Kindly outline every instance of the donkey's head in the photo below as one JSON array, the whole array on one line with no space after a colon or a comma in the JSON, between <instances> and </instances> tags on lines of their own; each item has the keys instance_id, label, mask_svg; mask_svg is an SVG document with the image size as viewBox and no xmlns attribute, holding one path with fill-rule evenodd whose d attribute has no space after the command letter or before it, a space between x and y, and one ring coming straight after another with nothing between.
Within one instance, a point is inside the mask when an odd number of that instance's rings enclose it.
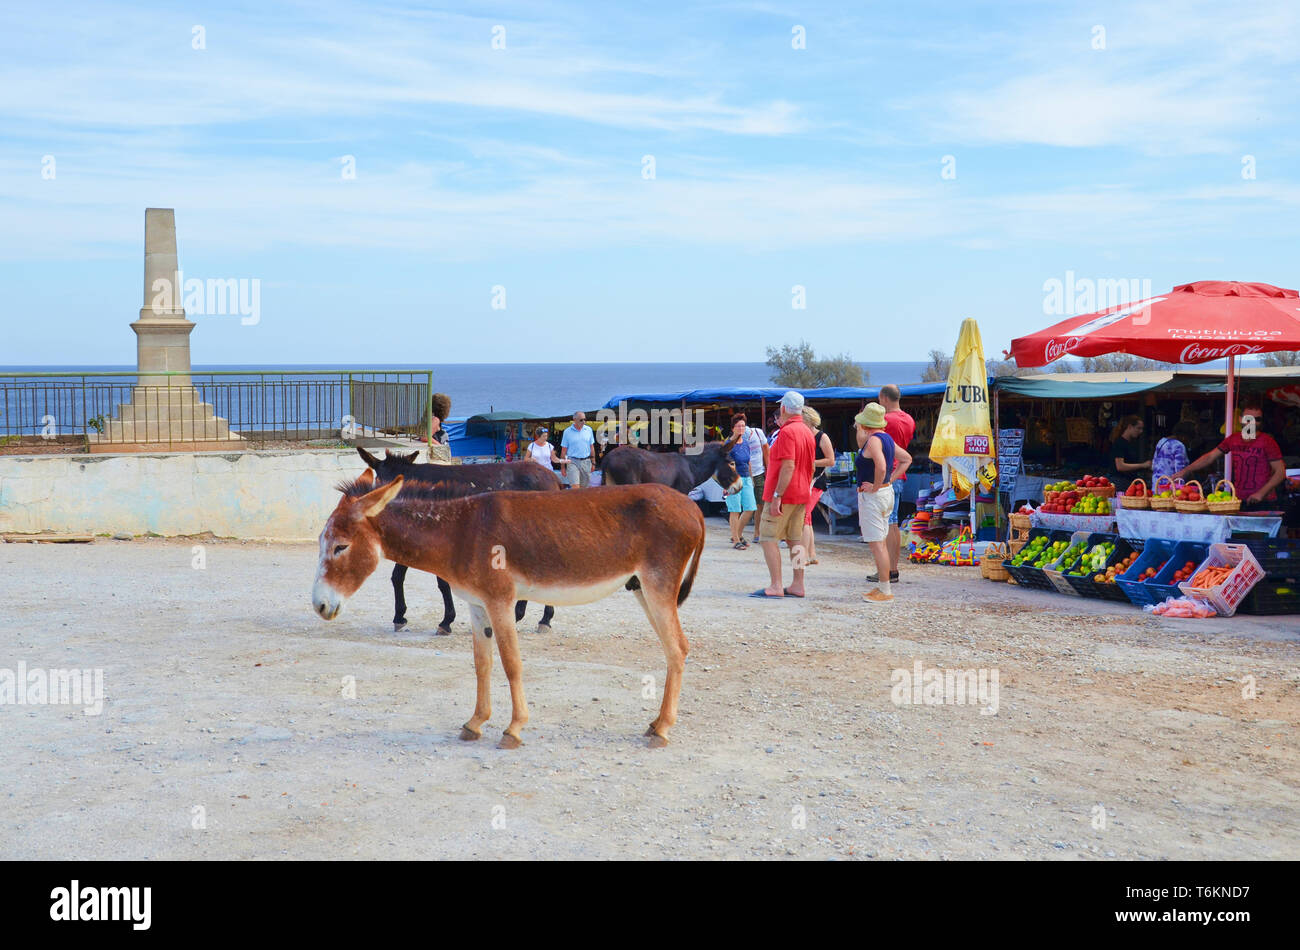
<instances>
[{"instance_id":1,"label":"donkey's head","mask_svg":"<svg viewBox=\"0 0 1300 950\"><path fill-rule=\"evenodd\" d=\"M714 452L714 457L710 458L711 468L711 476L723 489L726 496L742 490L742 482L734 463L727 456L728 447L723 443L710 443L705 446L705 453Z\"/></svg>"},{"instance_id":2,"label":"donkey's head","mask_svg":"<svg viewBox=\"0 0 1300 950\"><path fill-rule=\"evenodd\" d=\"M402 474L410 474L410 470L416 463L418 452L400 453L386 450L384 459L379 458L368 452L365 448L357 446L357 451L362 460L377 474L379 483L387 483Z\"/></svg>"},{"instance_id":3,"label":"donkey's head","mask_svg":"<svg viewBox=\"0 0 1300 950\"><path fill-rule=\"evenodd\" d=\"M378 489L373 487L376 479L373 471L367 470L353 484L342 486L344 494L321 533L318 569L312 591L312 607L323 619L330 620L338 615L345 601L354 594L378 566L383 555L380 539L374 520L401 490L403 479L400 475Z\"/></svg>"}]
</instances>

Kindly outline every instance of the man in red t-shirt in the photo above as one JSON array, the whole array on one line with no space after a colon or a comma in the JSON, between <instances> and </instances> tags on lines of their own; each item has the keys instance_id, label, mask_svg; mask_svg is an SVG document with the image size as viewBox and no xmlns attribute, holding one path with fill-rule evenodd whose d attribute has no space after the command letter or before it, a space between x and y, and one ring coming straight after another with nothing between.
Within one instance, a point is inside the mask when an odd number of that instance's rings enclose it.
<instances>
[{"instance_id":1,"label":"man in red t-shirt","mask_svg":"<svg viewBox=\"0 0 1300 950\"><path fill-rule=\"evenodd\" d=\"M886 384L880 388L879 402L885 409L885 431L897 445L907 452L916 427L913 417L901 409L901 391L896 384ZM898 524L906 470L902 469L897 475L902 481L894 488L894 505L890 519L886 543L890 561L890 582L897 582L899 578L901 536ZM868 576L868 581L879 582L878 574Z\"/></svg>"},{"instance_id":2,"label":"man in red t-shirt","mask_svg":"<svg viewBox=\"0 0 1300 950\"><path fill-rule=\"evenodd\" d=\"M802 544L805 509L810 500L815 446L812 432L803 420L804 398L794 390L785 393L779 404L779 423L781 428L770 449L769 464L764 491L764 506L760 521L760 539L770 576L769 587L754 592L749 596L779 598L784 596L803 597L805 553ZM784 539L789 546L793 572L792 584L783 588L779 542Z\"/></svg>"},{"instance_id":3,"label":"man in red t-shirt","mask_svg":"<svg viewBox=\"0 0 1300 950\"><path fill-rule=\"evenodd\" d=\"M1260 405L1248 404L1242 409L1242 431L1230 434L1215 448L1206 453L1174 475L1175 479L1185 478L1187 474L1206 468L1228 453L1232 455L1232 481L1245 507L1255 507L1266 501L1274 503L1277 499L1275 490L1286 478L1285 466L1279 444L1269 435L1262 432L1263 418Z\"/></svg>"}]
</instances>

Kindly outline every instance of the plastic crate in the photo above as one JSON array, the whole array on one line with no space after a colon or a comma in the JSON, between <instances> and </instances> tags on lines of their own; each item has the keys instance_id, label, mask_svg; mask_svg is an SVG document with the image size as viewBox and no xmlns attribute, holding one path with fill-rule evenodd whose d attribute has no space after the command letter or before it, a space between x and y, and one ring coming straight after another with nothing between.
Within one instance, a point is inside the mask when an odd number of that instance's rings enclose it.
<instances>
[{"instance_id":1,"label":"plastic crate","mask_svg":"<svg viewBox=\"0 0 1300 950\"><path fill-rule=\"evenodd\" d=\"M1153 598L1150 602L1154 604L1162 602L1170 597L1178 598L1185 594L1173 580L1174 574L1189 561L1199 567L1207 559L1211 545L1207 542L1178 541L1171 552L1166 565L1156 576L1146 583Z\"/></svg>"},{"instance_id":2,"label":"plastic crate","mask_svg":"<svg viewBox=\"0 0 1300 950\"><path fill-rule=\"evenodd\" d=\"M1012 566L1009 560L1003 565L1019 585L1028 588L1046 590L1056 590L1045 575L1042 569L1032 567L1028 565ZM1027 541L1032 542L1037 536L1046 536L1051 543L1059 540L1069 540L1071 533L1066 531L1057 531L1038 528L1031 531Z\"/></svg>"},{"instance_id":3,"label":"plastic crate","mask_svg":"<svg viewBox=\"0 0 1300 950\"><path fill-rule=\"evenodd\" d=\"M1063 557L1056 560L1042 571L1053 587L1058 592L1071 596L1081 596L1080 592L1071 584L1060 568ZM1092 546L1091 538L1098 535L1085 531L1076 531L1071 533L1069 540L1071 545L1082 541L1088 549Z\"/></svg>"},{"instance_id":4,"label":"plastic crate","mask_svg":"<svg viewBox=\"0 0 1300 950\"><path fill-rule=\"evenodd\" d=\"M1084 598L1104 599L1127 602L1128 598L1116 584L1099 584L1094 579L1097 573L1104 573L1105 569L1130 554L1131 548L1127 542L1115 535L1105 535L1097 534L1089 542L1089 548L1098 543L1105 542L1115 542L1115 549L1107 560L1100 571L1088 574L1082 577L1065 576L1065 580Z\"/></svg>"},{"instance_id":5,"label":"plastic crate","mask_svg":"<svg viewBox=\"0 0 1300 950\"><path fill-rule=\"evenodd\" d=\"M1300 577L1265 576L1249 593L1238 609L1240 613L1256 615L1300 614Z\"/></svg>"},{"instance_id":6,"label":"plastic crate","mask_svg":"<svg viewBox=\"0 0 1300 950\"><path fill-rule=\"evenodd\" d=\"M1223 582L1208 589L1194 588L1190 579L1177 585L1184 595L1212 604L1220 616L1232 616L1253 587L1265 578L1263 569L1249 548L1243 544L1216 543L1209 546L1208 556L1197 567L1198 572L1208 567L1232 566L1233 570Z\"/></svg>"},{"instance_id":7,"label":"plastic crate","mask_svg":"<svg viewBox=\"0 0 1300 950\"><path fill-rule=\"evenodd\" d=\"M1251 551L1265 573L1266 578L1277 577L1283 578L1300 576L1300 539L1276 538L1241 540Z\"/></svg>"},{"instance_id":8,"label":"plastic crate","mask_svg":"<svg viewBox=\"0 0 1300 950\"><path fill-rule=\"evenodd\" d=\"M1128 570L1117 578L1117 585L1126 598L1133 604L1140 607L1158 603L1151 590L1150 583L1136 580L1149 567L1156 567L1169 558L1176 543L1170 540L1152 538L1147 539L1140 556Z\"/></svg>"}]
</instances>

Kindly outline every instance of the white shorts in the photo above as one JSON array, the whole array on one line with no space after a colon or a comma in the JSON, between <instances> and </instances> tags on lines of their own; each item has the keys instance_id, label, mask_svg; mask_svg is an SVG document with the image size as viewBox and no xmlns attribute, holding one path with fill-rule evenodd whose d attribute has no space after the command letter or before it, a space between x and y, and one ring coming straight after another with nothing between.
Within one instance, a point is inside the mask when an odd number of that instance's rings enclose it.
<instances>
[{"instance_id":1,"label":"white shorts","mask_svg":"<svg viewBox=\"0 0 1300 950\"><path fill-rule=\"evenodd\" d=\"M894 508L894 486L888 485L874 493L862 492L857 493L859 522L863 539L869 542L884 541L888 535L889 520Z\"/></svg>"}]
</instances>

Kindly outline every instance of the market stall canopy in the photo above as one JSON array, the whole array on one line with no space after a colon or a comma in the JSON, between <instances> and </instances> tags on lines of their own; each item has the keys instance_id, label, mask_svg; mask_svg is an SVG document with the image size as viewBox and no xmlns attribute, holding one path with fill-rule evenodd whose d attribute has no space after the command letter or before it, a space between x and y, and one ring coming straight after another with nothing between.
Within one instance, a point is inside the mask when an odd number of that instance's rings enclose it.
<instances>
[{"instance_id":1,"label":"market stall canopy","mask_svg":"<svg viewBox=\"0 0 1300 950\"><path fill-rule=\"evenodd\" d=\"M1041 399L1088 399L1119 398L1146 391L1169 391L1203 393L1222 393L1225 389L1225 373L1219 369L1194 369L1099 373L1065 373L999 377L993 381L993 388L1003 393ZM1249 367L1235 373L1237 380L1266 388L1300 380L1300 367Z\"/></svg>"},{"instance_id":2,"label":"market stall canopy","mask_svg":"<svg viewBox=\"0 0 1300 950\"><path fill-rule=\"evenodd\" d=\"M1072 316L1044 330L1013 340L1009 354L1022 367L1044 366L1064 356L1087 357L1119 352L1171 363L1200 363L1217 359L1267 352L1300 350L1300 293L1268 284L1225 281L1201 281L1177 286L1169 293L1082 316Z\"/></svg>"},{"instance_id":3,"label":"market stall canopy","mask_svg":"<svg viewBox=\"0 0 1300 950\"><path fill-rule=\"evenodd\" d=\"M506 423L513 422L536 420L544 418L534 413L512 410L501 410L469 417L465 422L465 433L468 437L483 436L490 436L501 431Z\"/></svg>"}]
</instances>

